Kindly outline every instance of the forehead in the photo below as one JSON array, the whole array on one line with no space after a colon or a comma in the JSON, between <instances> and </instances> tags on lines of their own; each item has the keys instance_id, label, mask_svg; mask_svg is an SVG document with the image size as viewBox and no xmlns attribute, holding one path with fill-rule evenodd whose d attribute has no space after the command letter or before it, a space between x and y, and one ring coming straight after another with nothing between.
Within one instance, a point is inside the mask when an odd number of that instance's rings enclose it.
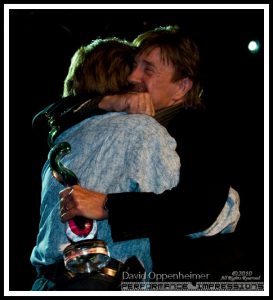
<instances>
[{"instance_id":1,"label":"forehead","mask_svg":"<svg viewBox=\"0 0 273 300\"><path fill-rule=\"evenodd\" d=\"M161 50L160 47L157 47L153 48L149 48L145 50L140 52L137 56L137 61L144 61L151 62L155 64L163 65L168 66L172 66L172 63L169 61Z\"/></svg>"}]
</instances>

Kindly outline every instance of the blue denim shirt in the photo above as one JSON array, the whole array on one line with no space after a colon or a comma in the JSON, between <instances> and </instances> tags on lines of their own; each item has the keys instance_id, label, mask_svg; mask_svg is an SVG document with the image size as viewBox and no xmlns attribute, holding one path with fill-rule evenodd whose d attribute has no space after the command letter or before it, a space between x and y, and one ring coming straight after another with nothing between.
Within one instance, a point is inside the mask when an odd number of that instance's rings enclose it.
<instances>
[{"instance_id":1,"label":"blue denim shirt","mask_svg":"<svg viewBox=\"0 0 273 300\"><path fill-rule=\"evenodd\" d=\"M128 115L124 113L109 113L87 119L67 130L59 136L56 142L67 141L71 146L71 152L62 159L62 163L76 174L83 187L105 193L134 192L149 192L160 193L177 185L180 172L180 160L176 152L176 142L160 124L152 118L145 115ZM37 241L31 255L31 261L34 266L51 264L62 258L62 251L69 243L65 233L67 226L60 221L59 200L59 193L64 187L52 177L48 160L42 169L41 216ZM113 242L109 225L107 220L97 221L98 229L98 238L104 240L108 245L111 257L124 262L129 256L136 255L144 266L146 272L152 272L152 262L150 254L150 243L148 238L130 240L119 242ZM239 194L231 187L226 203L216 221L206 230L190 234L190 238L233 232L240 217L239 205L240 201Z\"/></svg>"},{"instance_id":2,"label":"blue denim shirt","mask_svg":"<svg viewBox=\"0 0 273 300\"><path fill-rule=\"evenodd\" d=\"M109 113L87 119L67 130L59 136L56 142L67 141L71 146L71 152L61 159L62 163L76 174L82 187L105 193L112 193L136 191L160 193L177 185L180 171L180 160L176 152L176 142L168 133L166 129L151 117L144 115L128 115L124 113ZM46 264L51 264L62 258L62 252L69 242L65 234L66 226L60 221L59 200L59 193L64 187L53 178L47 161L42 172L41 217L36 245L31 255L31 261L33 265ZM152 271L152 262L150 254L150 244L148 238L138 239L119 242L113 242L109 225L107 220L97 221L98 229L98 239L104 240L108 245L111 257L124 262L129 256L136 255L143 264L146 272Z\"/></svg>"}]
</instances>

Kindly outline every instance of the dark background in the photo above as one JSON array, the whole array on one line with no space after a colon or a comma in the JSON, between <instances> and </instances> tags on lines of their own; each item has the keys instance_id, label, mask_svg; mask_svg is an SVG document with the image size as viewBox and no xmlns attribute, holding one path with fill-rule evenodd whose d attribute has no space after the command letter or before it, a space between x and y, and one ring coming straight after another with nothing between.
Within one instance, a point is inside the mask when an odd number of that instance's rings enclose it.
<instances>
[{"instance_id":1,"label":"dark background","mask_svg":"<svg viewBox=\"0 0 273 300\"><path fill-rule=\"evenodd\" d=\"M241 235L243 250L243 260L249 269L262 273L263 263L263 246L264 156L263 140L264 128L263 111L264 107L263 32L263 10L135 10L10 10L9 39L10 45L10 97L9 101L10 121L10 200L9 204L10 218L10 290L30 290L36 272L30 263L29 258L38 232L40 196L40 173L48 151L46 141L42 142L33 132L31 123L34 115L61 95L63 82L69 67L71 57L79 46L99 37L117 36L131 40L142 32L162 25L177 24L189 31L199 46L202 60L201 71L204 87L204 98L208 106L221 110L230 115L230 123L233 133L227 140L235 149L237 153L234 185L241 195L241 218L238 229ZM261 48L257 54L250 53L247 47L250 40L260 40Z\"/></svg>"}]
</instances>

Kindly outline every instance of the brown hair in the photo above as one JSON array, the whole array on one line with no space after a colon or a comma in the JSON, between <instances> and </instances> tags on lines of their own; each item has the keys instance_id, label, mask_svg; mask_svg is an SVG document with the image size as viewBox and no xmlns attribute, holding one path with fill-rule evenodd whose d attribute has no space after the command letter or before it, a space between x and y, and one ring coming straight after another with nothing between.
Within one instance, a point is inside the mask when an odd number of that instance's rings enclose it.
<instances>
[{"instance_id":1,"label":"brown hair","mask_svg":"<svg viewBox=\"0 0 273 300\"><path fill-rule=\"evenodd\" d=\"M72 58L68 73L64 82L63 93L63 97L87 93L95 93L101 95L120 93L128 87L127 77L131 72L134 60L135 48L129 42L113 37L114 38L101 39L97 39L85 46L81 46L75 53Z\"/></svg>"},{"instance_id":2,"label":"brown hair","mask_svg":"<svg viewBox=\"0 0 273 300\"><path fill-rule=\"evenodd\" d=\"M184 35L178 26L168 26L164 27L159 27L141 34L132 43L139 48L139 55L145 52L150 52L155 48L159 47L161 51L161 57L163 61L174 66L173 82L174 82L187 77L192 80L193 84L192 88L186 95L184 106L197 107L201 105L201 89L199 79L199 52L196 44L188 36Z\"/></svg>"}]
</instances>

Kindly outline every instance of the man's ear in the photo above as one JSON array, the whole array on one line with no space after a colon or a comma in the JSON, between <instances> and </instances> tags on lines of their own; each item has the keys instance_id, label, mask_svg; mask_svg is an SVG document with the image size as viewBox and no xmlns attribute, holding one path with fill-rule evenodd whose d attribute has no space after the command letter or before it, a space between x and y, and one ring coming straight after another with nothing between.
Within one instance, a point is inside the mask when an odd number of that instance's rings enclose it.
<instances>
[{"instance_id":1,"label":"man's ear","mask_svg":"<svg viewBox=\"0 0 273 300\"><path fill-rule=\"evenodd\" d=\"M186 95L188 91L192 88L193 83L188 77L182 79L177 82L177 90L174 95L173 98L174 102L178 103L183 101L184 96Z\"/></svg>"}]
</instances>

